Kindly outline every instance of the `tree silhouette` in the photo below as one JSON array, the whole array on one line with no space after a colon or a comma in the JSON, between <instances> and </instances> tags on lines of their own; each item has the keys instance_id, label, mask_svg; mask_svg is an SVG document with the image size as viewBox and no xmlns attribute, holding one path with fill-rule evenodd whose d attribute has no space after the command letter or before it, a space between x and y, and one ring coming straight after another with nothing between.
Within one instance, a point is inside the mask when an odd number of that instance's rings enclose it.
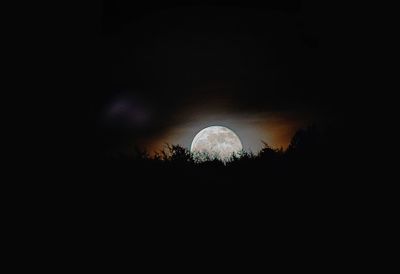
<instances>
[{"instance_id":1,"label":"tree silhouette","mask_svg":"<svg viewBox=\"0 0 400 274\"><path fill-rule=\"evenodd\" d=\"M245 182L250 176L260 176L260 178L270 178L266 181L277 181L291 177L294 181L296 176L301 175L310 178L316 178L315 174L324 164L330 156L328 152L330 143L325 140L326 138L314 124L303 129L299 129L294 135L287 149L271 147L268 143L262 141L263 145L262 149L256 153L250 152L243 150L234 154L227 160L222 160L212 155L202 152L198 152L192 153L189 149L179 145L165 144L164 149L156 153L151 157L147 151L143 151L137 150L134 157L124 157L129 161L145 164L143 166L154 168L164 167L165 174L177 181L185 180L184 178L192 178L190 180L206 181L210 179L207 175L214 175L218 174L219 178ZM178 173L183 177L181 178L177 177Z\"/></svg>"},{"instance_id":2,"label":"tree silhouette","mask_svg":"<svg viewBox=\"0 0 400 274\"><path fill-rule=\"evenodd\" d=\"M321 152L322 147L321 146L321 135L319 131L315 125L312 125L306 128L298 130L293 137L286 151L287 155L294 155L306 157L312 156L316 154Z\"/></svg>"}]
</instances>

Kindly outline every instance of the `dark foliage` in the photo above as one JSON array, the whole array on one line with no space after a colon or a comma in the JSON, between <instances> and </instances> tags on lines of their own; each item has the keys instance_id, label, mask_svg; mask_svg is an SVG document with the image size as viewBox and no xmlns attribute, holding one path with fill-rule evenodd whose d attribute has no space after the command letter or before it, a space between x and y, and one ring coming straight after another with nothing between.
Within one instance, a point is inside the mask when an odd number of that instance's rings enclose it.
<instances>
[{"instance_id":1,"label":"dark foliage","mask_svg":"<svg viewBox=\"0 0 400 274\"><path fill-rule=\"evenodd\" d=\"M208 208L211 215L217 218L229 212L241 212L245 209L251 209L245 214L262 220L268 216L280 212L279 219L288 214L296 214L300 217L312 210L318 216L325 216L332 209L344 206L350 202L349 198L357 196L361 188L357 181L349 181L350 177L345 175L347 158L350 154L338 140L341 133L333 129L311 126L300 130L296 133L287 149L274 148L265 143L263 148L257 153L242 151L238 155L234 155L230 161L223 162L206 155L193 155L189 150L181 146L166 144L165 149L152 156L146 151L138 151L132 155L123 155L105 160L88 162L82 169L82 175L70 179L67 184L73 195L82 195L83 200L89 199L93 205L106 204L127 214L126 209L134 207L145 212L180 211L187 209L190 215L194 214L193 208L203 209ZM213 211L216 207L220 211Z\"/></svg>"},{"instance_id":2,"label":"dark foliage","mask_svg":"<svg viewBox=\"0 0 400 274\"><path fill-rule=\"evenodd\" d=\"M134 156L125 156L105 162L105 170L118 170L117 174L122 174L124 180L131 181L133 177L125 176L126 172L135 172L135 178L140 177L146 178L141 183L145 181L166 185L193 185L222 184L246 186L250 185L275 186L281 187L285 184L296 184L300 181L306 181L310 183L316 183L320 180L333 180L338 173L333 171L342 163L336 161L338 151L334 142L328 138L329 134L313 125L300 130L295 134L286 150L273 148L263 141L264 147L257 153L243 151L234 155L227 161L222 161L206 154L194 154L182 146L166 144L164 149L152 156L147 152L138 150Z\"/></svg>"},{"instance_id":3,"label":"dark foliage","mask_svg":"<svg viewBox=\"0 0 400 274\"><path fill-rule=\"evenodd\" d=\"M289 160L296 159L300 161L307 159L313 159L323 154L324 150L323 137L319 130L314 125L297 131L286 150L282 148L277 149L272 147L267 143L263 141L263 147L258 153L248 152L244 150L232 155L228 160L222 161L206 153L198 153L194 154L188 149L179 145L166 144L164 149L160 152L156 152L155 156L151 157L148 152L139 150L131 160L137 163L157 164L162 163L172 166L180 166L184 164L188 166L197 167L214 165L227 168L232 167L236 167L249 164L265 163L266 164L283 164Z\"/></svg>"},{"instance_id":4,"label":"dark foliage","mask_svg":"<svg viewBox=\"0 0 400 274\"><path fill-rule=\"evenodd\" d=\"M350 154L343 144L336 141L342 133L335 130L312 126L299 130L286 150L273 148L266 144L258 153L242 152L225 163L213 158L196 161L188 149L175 145L166 145L165 149L154 156L145 151L138 151L132 155L123 155L106 160L86 162L80 173L59 173L56 178L63 177L65 184L56 181L45 189L52 189L51 198L62 201L68 209L75 208L75 214L85 220L96 214L98 219L109 218L134 222L135 226L155 222L152 227L155 235L164 229L168 222L185 222L189 219L207 219L208 229L214 230L214 224L222 222L227 217L235 222L240 217L240 223L233 226L260 227L264 224L286 235L300 230L303 224L311 221L317 227L328 225L334 228L331 220L339 217L351 220L358 214L355 210L363 189L357 181L349 181L350 177L344 174L346 159ZM179 221L173 219L174 214L178 216Z\"/></svg>"}]
</instances>

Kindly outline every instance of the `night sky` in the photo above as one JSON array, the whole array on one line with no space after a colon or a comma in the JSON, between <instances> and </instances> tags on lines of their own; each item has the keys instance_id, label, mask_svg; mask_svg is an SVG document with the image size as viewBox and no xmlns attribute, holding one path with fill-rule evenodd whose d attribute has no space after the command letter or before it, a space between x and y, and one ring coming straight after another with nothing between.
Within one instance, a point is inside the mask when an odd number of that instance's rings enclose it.
<instances>
[{"instance_id":1,"label":"night sky","mask_svg":"<svg viewBox=\"0 0 400 274\"><path fill-rule=\"evenodd\" d=\"M132 1L102 0L94 2L59 3L57 8L47 6L41 12L51 14L52 19L42 18L45 28L32 26L32 35L20 46L21 50L11 58L37 46L42 50L31 50L36 60L27 66L34 75L36 82L24 77L15 82L30 86L24 90L51 110L38 105L11 87L18 100L3 102L15 109L10 116L23 110L19 103L23 102L44 113L48 133L42 135L39 126L42 120L25 111L22 121L14 124L26 131L23 137L38 153L24 153L35 159L28 162L33 170L21 170L28 176L40 175L36 184L29 179L15 185L19 196L23 192L47 209L53 210L49 216L71 216L80 223L98 218L100 224L116 227L136 228L142 224L150 224L154 235L164 235L163 222L157 215L164 214L169 221L176 211L180 222L192 216L196 221L188 226L196 227L199 215L208 218L210 229L215 227L212 216L221 221L231 211L234 222L252 228L247 220L272 220L266 224L286 234L304 235L292 226L342 229L338 217L347 224L349 220L356 220L364 206L364 199L375 204L378 196L365 193L366 189L375 191L378 180L362 180L362 173L371 179L369 166L360 164L358 157L373 163L376 158L357 153L371 154L378 139L369 140L373 133L387 137L389 131L380 131L377 104L384 90L370 85L374 78L366 73L374 51L365 45L375 39L357 14L362 13L354 3L351 11L348 3L331 3L315 0L246 1L198 0ZM145 149L151 154L164 148L165 143L178 144L188 148L198 132L208 126L226 126L238 135L244 150L255 153L229 162L211 161L199 162L184 150L150 159L136 152ZM368 43L357 39L357 34L363 30L368 32ZM366 102L368 89L372 89L373 103ZM40 43L40 30L45 32L46 43ZM25 64L16 61L14 65L25 69ZM316 224L307 223L307 213ZM47 87L51 90L42 98L43 90ZM27 20L23 27L29 28L32 22ZM247 217L238 223L238 214ZM365 208L366 216L370 216L371 208ZM51 154L43 153L43 148L49 148ZM41 155L47 162L35 160ZM275 149L265 148L263 141ZM43 65L50 73L41 72ZM40 138L44 146L34 140ZM364 13L371 18L373 13Z\"/></svg>"},{"instance_id":2,"label":"night sky","mask_svg":"<svg viewBox=\"0 0 400 274\"><path fill-rule=\"evenodd\" d=\"M161 4L150 1L143 3L116 1L103 1L95 8L95 37L92 47L87 49L95 61L89 73L94 81L84 95L89 105L95 149L101 156L119 152L128 153L138 147L152 151L161 149L166 142L189 147L193 138L202 128L213 125L227 126L236 132L241 139L244 149L256 152L261 148L263 140L272 146L286 148L296 130L312 123L322 123L339 119L337 105L346 93L338 88L337 78L341 72L339 41L332 27L337 19L329 6L318 1L279 1L267 4L258 4L254 1L166 1Z\"/></svg>"}]
</instances>

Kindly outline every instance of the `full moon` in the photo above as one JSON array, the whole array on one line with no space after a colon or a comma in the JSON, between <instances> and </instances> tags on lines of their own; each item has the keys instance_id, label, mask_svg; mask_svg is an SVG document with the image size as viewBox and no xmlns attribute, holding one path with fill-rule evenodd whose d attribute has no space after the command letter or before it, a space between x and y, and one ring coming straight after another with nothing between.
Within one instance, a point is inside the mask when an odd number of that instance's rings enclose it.
<instances>
[{"instance_id":1,"label":"full moon","mask_svg":"<svg viewBox=\"0 0 400 274\"><path fill-rule=\"evenodd\" d=\"M210 126L200 131L194 138L191 145L191 152L194 153L198 152L207 154L211 156L219 159L224 161L228 160L232 155L237 153L242 150L242 144L238 136L231 130L225 127L221 126Z\"/></svg>"}]
</instances>

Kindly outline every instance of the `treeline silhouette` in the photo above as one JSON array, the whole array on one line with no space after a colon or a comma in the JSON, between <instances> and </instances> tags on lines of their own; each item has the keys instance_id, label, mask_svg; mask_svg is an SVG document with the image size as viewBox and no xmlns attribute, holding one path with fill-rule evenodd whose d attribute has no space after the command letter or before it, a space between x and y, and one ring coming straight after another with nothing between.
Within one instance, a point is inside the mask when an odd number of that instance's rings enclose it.
<instances>
[{"instance_id":1,"label":"treeline silhouette","mask_svg":"<svg viewBox=\"0 0 400 274\"><path fill-rule=\"evenodd\" d=\"M335 128L312 125L297 131L286 149L272 147L265 143L263 148L257 153L243 151L226 163L214 158L197 161L189 150L179 145L167 145L165 149L152 157L147 152L139 150L134 154L120 156L99 161L90 161L82 167L82 172L77 176L71 177L60 192L75 198L79 206L88 207L101 205L101 212L108 212L110 208L114 210L108 214L130 216L132 207L137 212L159 212L187 211L188 216L208 208L208 213L217 218L229 212L238 212L246 208L246 214L255 218L266 218L267 214L278 214L280 219L290 215L296 215L299 219L307 212L314 212L315 220L340 208L345 211L356 201L362 191L364 182L355 181L346 174L348 163L352 161L352 150L346 145L344 132ZM348 217L354 216L349 212ZM192 211L195 207L199 211Z\"/></svg>"},{"instance_id":2,"label":"treeline silhouette","mask_svg":"<svg viewBox=\"0 0 400 274\"><path fill-rule=\"evenodd\" d=\"M270 163L282 161L286 159L293 159L301 157L304 160L316 157L328 148L323 148L323 136L314 124L303 129L298 130L293 137L287 149L271 147L268 143L262 141L263 147L260 151L256 152L242 150L238 153L232 154L230 158L221 160L217 156L209 154L205 152L201 153L197 152L193 153L187 148L180 145L166 143L163 150L154 152L153 156L146 150L136 149L135 153L123 154L112 157L116 160L140 162L150 164L162 164L172 166L186 166L191 165L196 166L213 165L224 166L228 167L234 165L236 166L241 163L262 161Z\"/></svg>"},{"instance_id":3,"label":"treeline silhouette","mask_svg":"<svg viewBox=\"0 0 400 274\"><path fill-rule=\"evenodd\" d=\"M314 124L297 131L286 149L280 148L274 148L264 142L261 150L256 153L244 151L232 156L227 162L206 154L192 154L190 150L179 145L166 144L165 149L152 156L146 151L138 150L134 153L115 157L106 162L104 168L124 180L130 180L142 176L143 180L135 180L140 184L153 183L169 185L194 183L203 184L215 183L222 184L236 184L240 185L249 184L259 184L278 185L282 186L282 182L293 184L303 181L310 183L315 183L322 180L334 180L346 155L344 155L338 132L319 128Z\"/></svg>"}]
</instances>

